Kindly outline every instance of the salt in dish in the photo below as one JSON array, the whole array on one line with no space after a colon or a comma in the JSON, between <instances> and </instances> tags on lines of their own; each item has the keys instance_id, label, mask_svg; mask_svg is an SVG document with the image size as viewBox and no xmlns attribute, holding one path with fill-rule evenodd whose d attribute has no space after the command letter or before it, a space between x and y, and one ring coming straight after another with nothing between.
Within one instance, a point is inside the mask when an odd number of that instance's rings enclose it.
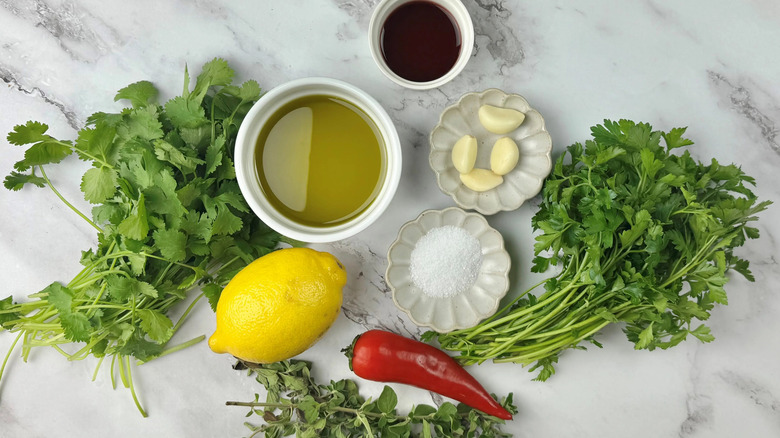
<instances>
[{"instance_id":1,"label":"salt in dish","mask_svg":"<svg viewBox=\"0 0 780 438\"><path fill-rule=\"evenodd\" d=\"M392 292L393 300L397 307L406 313L415 324L427 327L441 333L471 327L495 313L501 300L510 288L508 276L511 260L505 248L501 234L490 226L481 214L466 212L456 206L442 210L427 210L414 220L401 227L397 238L388 250L388 266L385 279ZM430 260L414 260L413 252L431 257L430 251L449 247L450 252L459 252L461 256L474 257L474 250L469 248L469 236L479 243L478 261L458 261L459 268L466 271L456 276L462 281L468 281L470 270L477 266L475 278L470 286L461 290L455 285L440 277L446 270L438 261L449 256L443 253ZM411 272L413 263L419 265L415 280ZM428 245L421 240L428 235ZM421 286L430 288L426 293ZM446 239L456 241L447 244Z\"/></svg>"}]
</instances>

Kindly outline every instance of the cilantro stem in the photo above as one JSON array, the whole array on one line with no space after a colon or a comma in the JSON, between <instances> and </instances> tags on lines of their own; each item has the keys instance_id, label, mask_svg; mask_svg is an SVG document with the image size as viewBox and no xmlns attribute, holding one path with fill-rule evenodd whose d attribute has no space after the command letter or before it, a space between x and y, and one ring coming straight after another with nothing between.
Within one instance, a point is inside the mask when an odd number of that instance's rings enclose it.
<instances>
[{"instance_id":1,"label":"cilantro stem","mask_svg":"<svg viewBox=\"0 0 780 438\"><path fill-rule=\"evenodd\" d=\"M100 357L98 362L93 373L91 381L92 379L93 383L95 381L99 370L106 356L104 355Z\"/></svg>"},{"instance_id":2,"label":"cilantro stem","mask_svg":"<svg viewBox=\"0 0 780 438\"><path fill-rule=\"evenodd\" d=\"M54 344L50 346L67 358L70 359L71 355L60 348L57 344Z\"/></svg>"},{"instance_id":3,"label":"cilantro stem","mask_svg":"<svg viewBox=\"0 0 780 438\"><path fill-rule=\"evenodd\" d=\"M152 360L157 359L184 349L196 344L206 339L204 334L197 337L185 342L165 350L159 354L145 361L141 360L136 361L136 365L142 365L151 361Z\"/></svg>"},{"instance_id":4,"label":"cilantro stem","mask_svg":"<svg viewBox=\"0 0 780 438\"><path fill-rule=\"evenodd\" d=\"M100 336L94 337L91 339L89 343L70 357L69 360L73 361L76 360L81 360L87 357L91 349L109 335L109 331L104 331Z\"/></svg>"},{"instance_id":5,"label":"cilantro stem","mask_svg":"<svg viewBox=\"0 0 780 438\"><path fill-rule=\"evenodd\" d=\"M107 287L107 282L104 282L100 289L99 293L95 297L93 301L93 305L97 303L102 297ZM116 240L113 240L107 250L107 253L111 253L116 245ZM118 259L114 258L111 265L109 269L113 270ZM96 312L92 309L87 312L87 316L90 317Z\"/></svg>"},{"instance_id":6,"label":"cilantro stem","mask_svg":"<svg viewBox=\"0 0 780 438\"><path fill-rule=\"evenodd\" d=\"M110 368L110 374L112 386L113 389L116 389L117 385L116 386L115 371L115 364L117 356L117 354L113 354L111 363Z\"/></svg>"},{"instance_id":7,"label":"cilantro stem","mask_svg":"<svg viewBox=\"0 0 780 438\"><path fill-rule=\"evenodd\" d=\"M45 340L40 340L32 339L28 345L35 346L49 346L56 343L61 344L69 343L72 342L66 339L64 332L53 336Z\"/></svg>"},{"instance_id":8,"label":"cilantro stem","mask_svg":"<svg viewBox=\"0 0 780 438\"><path fill-rule=\"evenodd\" d=\"M126 366L127 378L129 382L129 387L134 401L137 407L141 414L145 418L149 416L147 414L141 405L138 399L135 391L133 382L132 377L131 365L129 356L124 356L126 362Z\"/></svg>"},{"instance_id":9,"label":"cilantro stem","mask_svg":"<svg viewBox=\"0 0 780 438\"><path fill-rule=\"evenodd\" d=\"M189 314L200 299L205 296L203 292L195 298L182 315L172 329L175 334L179 328Z\"/></svg>"},{"instance_id":10,"label":"cilantro stem","mask_svg":"<svg viewBox=\"0 0 780 438\"><path fill-rule=\"evenodd\" d=\"M17 343L24 333L25 332L20 332L19 334L14 341L8 351L1 366L0 367L0 381L2 381L2 379L6 365Z\"/></svg>"},{"instance_id":11,"label":"cilantro stem","mask_svg":"<svg viewBox=\"0 0 780 438\"><path fill-rule=\"evenodd\" d=\"M125 388L129 388L129 383L126 375L125 368L125 360L124 362L125 355L117 354L118 369L120 380Z\"/></svg>"},{"instance_id":12,"label":"cilantro stem","mask_svg":"<svg viewBox=\"0 0 780 438\"><path fill-rule=\"evenodd\" d=\"M101 166L110 168L111 169L115 169L115 167L106 161L82 149L76 149L72 144L65 142L54 140L55 142L59 144L67 147L74 151L78 154L88 158L100 164Z\"/></svg>"},{"instance_id":13,"label":"cilantro stem","mask_svg":"<svg viewBox=\"0 0 780 438\"><path fill-rule=\"evenodd\" d=\"M102 234L103 230L91 220L87 217L79 210L64 198L51 182L47 176L42 166L38 166L42 176L48 186L62 202L66 204L69 208L86 221L95 228L98 232Z\"/></svg>"}]
</instances>

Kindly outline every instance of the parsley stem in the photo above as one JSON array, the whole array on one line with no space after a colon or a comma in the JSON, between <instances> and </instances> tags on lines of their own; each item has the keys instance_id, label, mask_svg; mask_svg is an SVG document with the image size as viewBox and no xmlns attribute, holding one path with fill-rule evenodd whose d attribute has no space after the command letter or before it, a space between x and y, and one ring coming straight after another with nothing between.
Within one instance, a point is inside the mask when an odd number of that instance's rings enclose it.
<instances>
[{"instance_id":1,"label":"parsley stem","mask_svg":"<svg viewBox=\"0 0 780 438\"><path fill-rule=\"evenodd\" d=\"M51 182L47 176L44 170L42 165L38 167L42 176L49 187L61 201L65 203L69 208L86 221L95 228L98 232L102 234L103 230L91 220L64 198Z\"/></svg>"}]
</instances>

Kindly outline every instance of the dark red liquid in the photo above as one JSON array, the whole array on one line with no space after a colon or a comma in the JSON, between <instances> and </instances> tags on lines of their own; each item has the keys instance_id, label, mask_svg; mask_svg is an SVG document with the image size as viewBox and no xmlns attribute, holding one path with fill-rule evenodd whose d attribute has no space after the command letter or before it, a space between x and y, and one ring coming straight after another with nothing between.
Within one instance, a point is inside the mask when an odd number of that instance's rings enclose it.
<instances>
[{"instance_id":1,"label":"dark red liquid","mask_svg":"<svg viewBox=\"0 0 780 438\"><path fill-rule=\"evenodd\" d=\"M399 76L405 79L416 82L427 82L443 77L455 64L461 51L461 36L456 22L450 13L436 4L425 1L414 1L402 5L390 14L384 23L380 37L383 57L389 68Z\"/></svg>"}]
</instances>

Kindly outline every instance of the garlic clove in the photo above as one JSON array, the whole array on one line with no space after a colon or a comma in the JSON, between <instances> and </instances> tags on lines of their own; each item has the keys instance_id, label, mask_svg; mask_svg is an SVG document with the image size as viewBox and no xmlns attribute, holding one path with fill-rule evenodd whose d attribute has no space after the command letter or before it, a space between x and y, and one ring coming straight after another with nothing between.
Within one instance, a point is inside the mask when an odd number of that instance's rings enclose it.
<instances>
[{"instance_id":1,"label":"garlic clove","mask_svg":"<svg viewBox=\"0 0 780 438\"><path fill-rule=\"evenodd\" d=\"M505 175L515 168L519 160L519 149L515 141L508 137L503 137L495 142L491 152L490 162L491 170L498 175Z\"/></svg>"},{"instance_id":2,"label":"garlic clove","mask_svg":"<svg viewBox=\"0 0 780 438\"><path fill-rule=\"evenodd\" d=\"M473 169L476 161L477 153L477 141L475 137L470 135L463 135L455 144L452 150L452 161L457 171L462 174L467 174Z\"/></svg>"},{"instance_id":3,"label":"garlic clove","mask_svg":"<svg viewBox=\"0 0 780 438\"><path fill-rule=\"evenodd\" d=\"M478 111L478 116L481 123L488 131L498 134L506 134L516 129L521 125L525 118L525 114L519 111L509 108L503 108L490 105L482 105Z\"/></svg>"},{"instance_id":4,"label":"garlic clove","mask_svg":"<svg viewBox=\"0 0 780 438\"><path fill-rule=\"evenodd\" d=\"M461 182L468 188L477 192L484 192L492 189L503 183L503 177L494 173L486 169L476 168L466 174L461 174L460 177Z\"/></svg>"}]
</instances>

